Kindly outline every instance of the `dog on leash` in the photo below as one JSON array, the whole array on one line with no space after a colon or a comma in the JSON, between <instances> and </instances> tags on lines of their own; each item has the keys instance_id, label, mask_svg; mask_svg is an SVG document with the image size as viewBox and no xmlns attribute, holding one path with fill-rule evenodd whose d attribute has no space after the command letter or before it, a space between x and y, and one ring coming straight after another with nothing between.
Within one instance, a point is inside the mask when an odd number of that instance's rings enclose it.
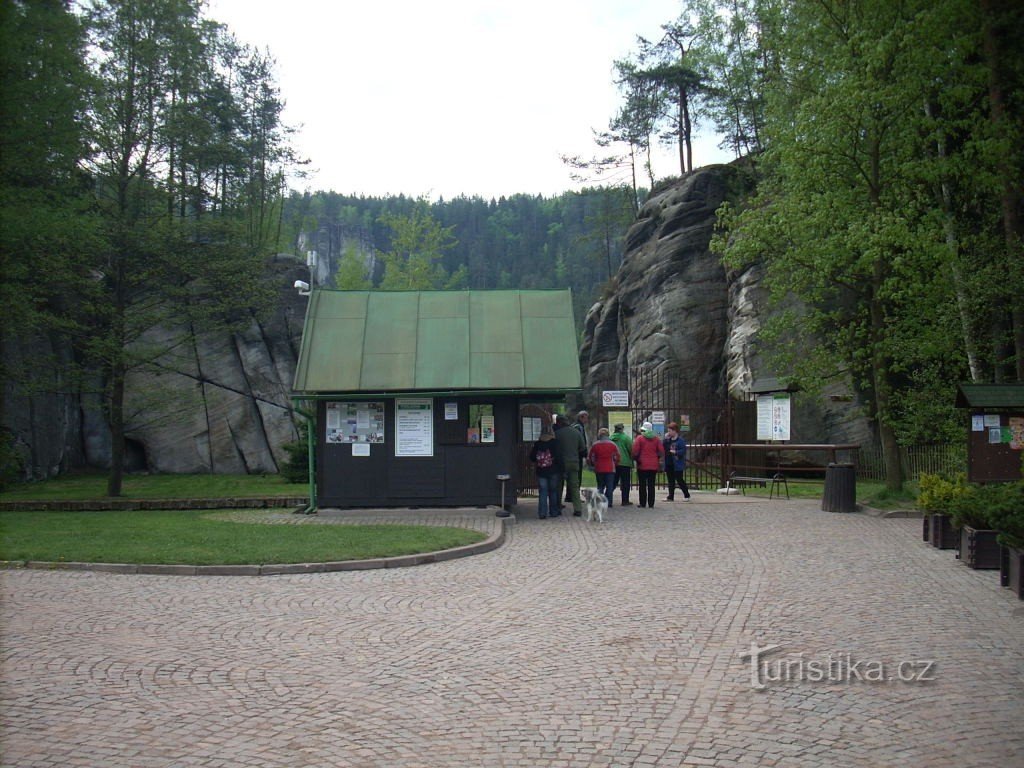
<instances>
[{"instance_id":1,"label":"dog on leash","mask_svg":"<svg viewBox=\"0 0 1024 768\"><path fill-rule=\"evenodd\" d=\"M586 521L593 522L603 523L603 517L608 508L608 501L604 494L595 488L585 488L582 492L586 513Z\"/></svg>"}]
</instances>

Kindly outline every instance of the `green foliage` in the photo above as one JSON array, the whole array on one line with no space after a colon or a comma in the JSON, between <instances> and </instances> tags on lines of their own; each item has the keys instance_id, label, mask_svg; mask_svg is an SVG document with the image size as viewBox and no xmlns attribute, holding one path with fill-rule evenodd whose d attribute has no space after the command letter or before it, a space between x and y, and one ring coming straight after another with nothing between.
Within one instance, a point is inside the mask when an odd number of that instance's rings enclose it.
<instances>
[{"instance_id":1,"label":"green foliage","mask_svg":"<svg viewBox=\"0 0 1024 768\"><path fill-rule=\"evenodd\" d=\"M425 290L451 287L450 278L441 262L445 253L455 245L451 227L443 227L431 214L429 204L422 199L408 215L384 213L380 221L391 230L391 248L380 254L385 269L380 287L387 290Z\"/></svg>"},{"instance_id":2,"label":"green foliage","mask_svg":"<svg viewBox=\"0 0 1024 768\"><path fill-rule=\"evenodd\" d=\"M13 443L12 436L7 429L0 427L0 492L6 490L22 472L22 460Z\"/></svg>"},{"instance_id":3,"label":"green foliage","mask_svg":"<svg viewBox=\"0 0 1024 768\"><path fill-rule=\"evenodd\" d=\"M1008 266L1000 250L1000 161L990 154L993 139L989 116L981 109L990 81L980 43L986 18L967 0L925 0L896 4L878 0L859 0L841 4L796 2L782 7L766 41L778 70L765 87L764 154L758 166L762 175L757 195L744 206L721 210L721 231L712 246L732 269L763 264L766 284L780 312L762 336L771 365L811 389L838 378L852 381L876 424L886 457L887 479L896 487L902 481L896 448L899 441L943 439L955 431L950 382L986 376L984 362L996 349L982 334L1005 304L992 290L1019 292L1024 288L1017 269Z\"/></svg>"},{"instance_id":4,"label":"green foliage","mask_svg":"<svg viewBox=\"0 0 1024 768\"><path fill-rule=\"evenodd\" d=\"M345 248L333 280L334 287L343 290L367 290L373 287L366 257L362 255L354 245L350 245Z\"/></svg>"},{"instance_id":5,"label":"green foliage","mask_svg":"<svg viewBox=\"0 0 1024 768\"><path fill-rule=\"evenodd\" d=\"M999 540L1003 545L1024 550L1024 481L1014 483L996 484L984 487L987 497L987 517L990 527L1000 532Z\"/></svg>"},{"instance_id":6,"label":"green foliage","mask_svg":"<svg viewBox=\"0 0 1024 768\"><path fill-rule=\"evenodd\" d=\"M281 445L289 458L278 468L284 480L291 483L309 483L309 450L308 439L310 423L308 420L302 420L298 426L299 436L297 441Z\"/></svg>"},{"instance_id":7,"label":"green foliage","mask_svg":"<svg viewBox=\"0 0 1024 768\"><path fill-rule=\"evenodd\" d=\"M959 499L971 493L966 482L966 477L963 473L959 473L952 479L948 479L939 475L927 474L921 474L919 478L919 492L916 503L918 508L926 512L949 513L951 506Z\"/></svg>"},{"instance_id":8,"label":"green foliage","mask_svg":"<svg viewBox=\"0 0 1024 768\"><path fill-rule=\"evenodd\" d=\"M999 499L1003 492L1002 487L995 485L976 485L972 484L966 486L963 493L959 493L950 499L946 511L951 515L953 524L957 529L966 526L977 529L987 529L991 527L989 514L993 503Z\"/></svg>"},{"instance_id":9,"label":"green foliage","mask_svg":"<svg viewBox=\"0 0 1024 768\"><path fill-rule=\"evenodd\" d=\"M98 217L101 237L76 287L77 304L66 312L78 325L77 346L88 368L102 371L104 408L113 441L109 495L120 495L125 431L130 428L125 402L126 380L133 372L173 370L179 356L194 356L202 333L231 331L249 325L276 294L264 275L265 261L278 245L284 168L294 161L280 117L283 106L273 80L273 62L265 55L237 44L224 29L201 18L201 4L192 0L94 0L85 13L94 79L87 106L91 151L84 164L93 180L92 208Z\"/></svg>"}]
</instances>

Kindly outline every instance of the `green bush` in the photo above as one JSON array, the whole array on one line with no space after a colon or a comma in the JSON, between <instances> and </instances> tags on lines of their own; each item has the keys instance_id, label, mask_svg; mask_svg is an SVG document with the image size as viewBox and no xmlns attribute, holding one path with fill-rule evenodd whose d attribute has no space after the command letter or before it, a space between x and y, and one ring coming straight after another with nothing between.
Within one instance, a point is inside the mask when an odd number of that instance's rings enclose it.
<instances>
[{"instance_id":1,"label":"green bush","mask_svg":"<svg viewBox=\"0 0 1024 768\"><path fill-rule=\"evenodd\" d=\"M299 426L299 439L295 442L282 445L289 458L280 466L280 473L285 480L290 483L306 483L309 479L308 454L308 421L302 421Z\"/></svg>"},{"instance_id":2,"label":"green bush","mask_svg":"<svg viewBox=\"0 0 1024 768\"><path fill-rule=\"evenodd\" d=\"M951 481L939 475L921 474L919 480L919 492L916 503L919 509L927 512L948 513L951 505L956 499L970 493L964 473L958 473Z\"/></svg>"},{"instance_id":3,"label":"green bush","mask_svg":"<svg viewBox=\"0 0 1024 768\"><path fill-rule=\"evenodd\" d=\"M999 531L999 540L1001 544L1019 549L1024 549L1024 481L994 485L987 487L993 489L993 495L987 513L990 527Z\"/></svg>"},{"instance_id":4,"label":"green bush","mask_svg":"<svg viewBox=\"0 0 1024 768\"><path fill-rule=\"evenodd\" d=\"M22 475L23 468L22 458L14 447L14 437L7 429L0 429L0 491L4 490Z\"/></svg>"},{"instance_id":5,"label":"green bush","mask_svg":"<svg viewBox=\"0 0 1024 768\"><path fill-rule=\"evenodd\" d=\"M1003 492L1002 487L998 485L967 485L963 492L955 495L948 501L948 505L945 511L951 514L953 527L960 528L967 526L977 529L991 529L989 511L998 500Z\"/></svg>"}]
</instances>

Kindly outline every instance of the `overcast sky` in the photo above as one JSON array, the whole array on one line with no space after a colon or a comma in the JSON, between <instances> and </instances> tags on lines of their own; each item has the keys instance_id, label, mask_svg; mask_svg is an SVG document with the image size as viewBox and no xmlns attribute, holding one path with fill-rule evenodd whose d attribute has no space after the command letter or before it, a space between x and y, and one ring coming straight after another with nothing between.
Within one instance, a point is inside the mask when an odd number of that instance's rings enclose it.
<instances>
[{"instance_id":1,"label":"overcast sky","mask_svg":"<svg viewBox=\"0 0 1024 768\"><path fill-rule=\"evenodd\" d=\"M636 35L659 39L661 24L674 20L682 7L678 0L210 0L207 16L226 24L242 42L270 50L277 62L278 81L286 104L285 121L299 130L294 143L315 170L314 176L293 186L375 196L398 194L450 199L461 194L489 198L518 193L554 195L577 187L559 156L596 154L592 130L604 130L621 102L612 80L612 62L636 50ZM718 148L714 136L695 144L696 166L732 159ZM679 173L674 151L663 151L655 162L656 177Z\"/></svg>"}]
</instances>

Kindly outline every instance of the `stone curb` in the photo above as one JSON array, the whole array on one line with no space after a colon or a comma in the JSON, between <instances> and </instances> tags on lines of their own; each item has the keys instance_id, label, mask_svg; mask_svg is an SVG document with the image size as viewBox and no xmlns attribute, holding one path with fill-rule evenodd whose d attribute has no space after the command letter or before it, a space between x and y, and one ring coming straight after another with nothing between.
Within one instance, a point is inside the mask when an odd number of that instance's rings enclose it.
<instances>
[{"instance_id":1,"label":"stone curb","mask_svg":"<svg viewBox=\"0 0 1024 768\"><path fill-rule=\"evenodd\" d=\"M239 497L234 498L178 499L107 499L80 501L8 501L0 502L0 511L82 511L173 510L238 509L254 508L259 509L291 508L308 505L309 497Z\"/></svg>"},{"instance_id":2,"label":"stone curb","mask_svg":"<svg viewBox=\"0 0 1024 768\"><path fill-rule=\"evenodd\" d=\"M436 563L489 552L495 550L505 542L509 519L501 519L500 530L481 542L434 552L373 559L307 563L255 565L206 565L202 566L169 564L127 564L37 561L0 561L0 570L24 569L35 570L68 570L126 574L204 576L264 576L335 572L408 567Z\"/></svg>"},{"instance_id":3,"label":"stone curb","mask_svg":"<svg viewBox=\"0 0 1024 768\"><path fill-rule=\"evenodd\" d=\"M914 509L900 509L884 510L858 504L858 511L869 516L885 519L906 518L922 518L922 511Z\"/></svg>"}]
</instances>

